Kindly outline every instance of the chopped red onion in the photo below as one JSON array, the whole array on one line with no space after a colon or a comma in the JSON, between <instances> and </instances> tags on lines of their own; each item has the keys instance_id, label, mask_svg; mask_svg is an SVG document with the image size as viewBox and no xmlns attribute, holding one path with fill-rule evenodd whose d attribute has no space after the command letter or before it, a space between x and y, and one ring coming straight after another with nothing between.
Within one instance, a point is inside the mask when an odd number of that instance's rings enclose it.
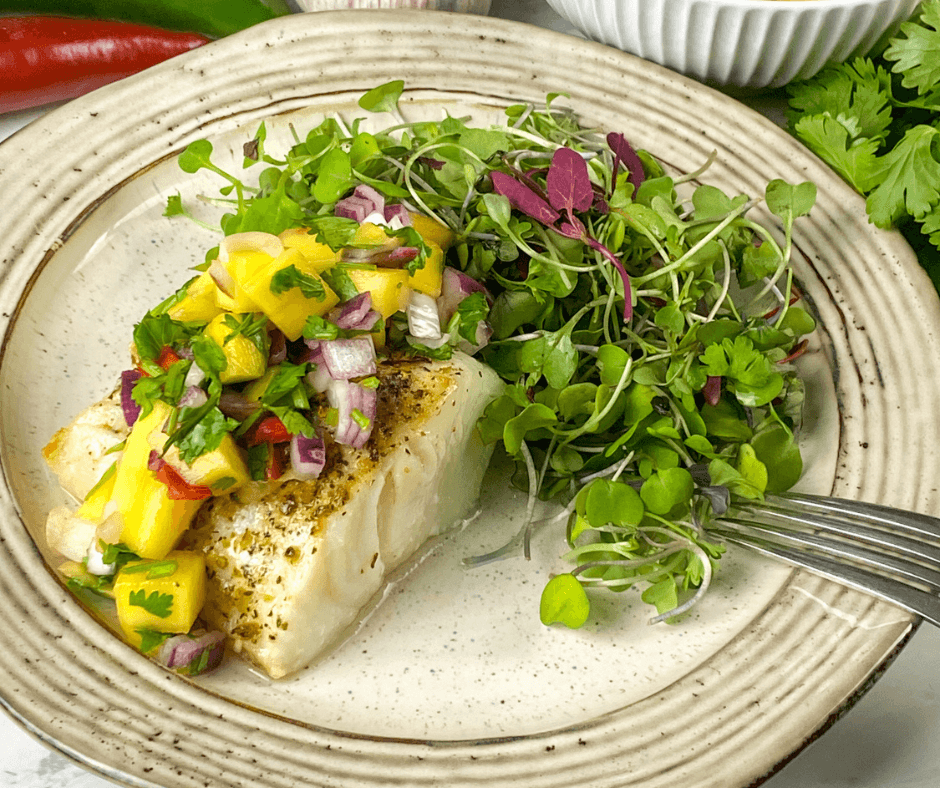
<instances>
[{"instance_id":1,"label":"chopped red onion","mask_svg":"<svg viewBox=\"0 0 940 788\"><path fill-rule=\"evenodd\" d=\"M156 450L151 450L148 456L148 469L155 472L160 470L166 463L165 461Z\"/></svg>"},{"instance_id":2,"label":"chopped red onion","mask_svg":"<svg viewBox=\"0 0 940 788\"><path fill-rule=\"evenodd\" d=\"M361 224L365 218L371 211L373 207L369 201L355 196L350 196L337 202L334 208L334 215L341 218L351 219Z\"/></svg>"},{"instance_id":3,"label":"chopped red onion","mask_svg":"<svg viewBox=\"0 0 940 788\"><path fill-rule=\"evenodd\" d=\"M299 433L292 436L290 444L290 457L293 470L296 476L302 479L308 479L317 478L325 467L326 459L326 451L324 439L317 437L309 438Z\"/></svg>"},{"instance_id":4,"label":"chopped red onion","mask_svg":"<svg viewBox=\"0 0 940 788\"><path fill-rule=\"evenodd\" d=\"M385 200L383 195L374 188L365 184L360 184L355 189L352 195L337 202L334 208L334 215L355 220L360 223L364 222L370 214L376 213L384 217Z\"/></svg>"},{"instance_id":5,"label":"chopped red onion","mask_svg":"<svg viewBox=\"0 0 940 788\"><path fill-rule=\"evenodd\" d=\"M332 380L326 392L329 405L337 410L338 418L334 434L335 442L360 449L365 446L371 434L377 410L377 395L376 391L345 380ZM353 412L358 411L361 418L365 420L365 425L358 423Z\"/></svg>"},{"instance_id":6,"label":"chopped red onion","mask_svg":"<svg viewBox=\"0 0 940 788\"><path fill-rule=\"evenodd\" d=\"M368 290L355 296L332 310L327 316L327 320L333 323L342 329L353 330L371 330L380 317L379 313L372 309L372 297Z\"/></svg>"},{"instance_id":7,"label":"chopped red onion","mask_svg":"<svg viewBox=\"0 0 940 788\"><path fill-rule=\"evenodd\" d=\"M438 300L438 307L442 324L447 325L455 312L459 303L468 296L477 292L484 292L489 300L489 294L484 286L468 275L451 267L445 267L443 271L441 295Z\"/></svg>"},{"instance_id":8,"label":"chopped red onion","mask_svg":"<svg viewBox=\"0 0 940 788\"><path fill-rule=\"evenodd\" d=\"M206 403L208 399L206 392L201 388L192 384L186 390L178 403L178 407L198 407Z\"/></svg>"},{"instance_id":9,"label":"chopped red onion","mask_svg":"<svg viewBox=\"0 0 940 788\"><path fill-rule=\"evenodd\" d=\"M314 369L306 374L305 379L314 391L321 393L325 392L333 379L326 367L324 363L316 364Z\"/></svg>"},{"instance_id":10,"label":"chopped red onion","mask_svg":"<svg viewBox=\"0 0 940 788\"><path fill-rule=\"evenodd\" d=\"M190 635L186 634L172 637L164 642L157 653L157 660L166 667L192 675L204 674L218 667L223 659L225 647L225 634L216 631ZM201 665L205 653L209 655L204 665Z\"/></svg>"},{"instance_id":11,"label":"chopped red onion","mask_svg":"<svg viewBox=\"0 0 940 788\"><path fill-rule=\"evenodd\" d=\"M347 380L351 378L372 375L377 371L375 350L371 337L359 337L348 339L325 340L321 342L320 348L323 354L323 361L331 377L337 380Z\"/></svg>"},{"instance_id":12,"label":"chopped red onion","mask_svg":"<svg viewBox=\"0 0 940 788\"><path fill-rule=\"evenodd\" d=\"M426 340L437 340L442 338L441 324L436 300L425 294L413 291L410 296L406 312L410 335L417 339ZM422 343L428 345L427 341Z\"/></svg>"},{"instance_id":13,"label":"chopped red onion","mask_svg":"<svg viewBox=\"0 0 940 788\"><path fill-rule=\"evenodd\" d=\"M219 404L219 408L223 414L239 421L244 421L255 413L260 406L257 402L251 401L241 394L235 393L224 393L220 395Z\"/></svg>"},{"instance_id":14,"label":"chopped red onion","mask_svg":"<svg viewBox=\"0 0 940 788\"><path fill-rule=\"evenodd\" d=\"M305 343L310 351L297 359L297 363L313 363L321 366L324 362L321 346L324 340L306 339Z\"/></svg>"},{"instance_id":15,"label":"chopped red onion","mask_svg":"<svg viewBox=\"0 0 940 788\"><path fill-rule=\"evenodd\" d=\"M387 205L384 210L384 218L389 227L393 229L400 229L408 226L412 226L413 222L410 213L404 205L400 204ZM397 222L399 226L395 226Z\"/></svg>"},{"instance_id":16,"label":"chopped red onion","mask_svg":"<svg viewBox=\"0 0 940 788\"><path fill-rule=\"evenodd\" d=\"M373 207L370 213L375 212L384 216L385 202L385 198L383 194L373 187L367 184L359 184L354 191L354 196L370 201Z\"/></svg>"},{"instance_id":17,"label":"chopped red onion","mask_svg":"<svg viewBox=\"0 0 940 788\"><path fill-rule=\"evenodd\" d=\"M416 247L399 246L397 247L381 247L368 249L344 248L341 254L341 261L351 263L366 263L387 268L401 268L419 256L420 250Z\"/></svg>"},{"instance_id":18,"label":"chopped red onion","mask_svg":"<svg viewBox=\"0 0 940 788\"><path fill-rule=\"evenodd\" d=\"M138 370L126 370L121 373L121 384L120 395L123 414L126 423L128 427L133 426L140 414L141 410L140 406L134 401L132 394L133 388L136 383L144 374Z\"/></svg>"}]
</instances>

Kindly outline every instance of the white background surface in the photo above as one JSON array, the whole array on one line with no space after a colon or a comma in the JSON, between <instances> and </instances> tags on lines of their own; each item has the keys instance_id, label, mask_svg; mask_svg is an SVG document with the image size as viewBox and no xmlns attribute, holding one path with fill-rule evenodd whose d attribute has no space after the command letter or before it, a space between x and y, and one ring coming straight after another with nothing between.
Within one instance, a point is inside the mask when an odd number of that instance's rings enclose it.
<instances>
[{"instance_id":1,"label":"white background surface","mask_svg":"<svg viewBox=\"0 0 940 788\"><path fill-rule=\"evenodd\" d=\"M938 788L940 783L940 706L937 699L940 688L940 632L928 625L923 625L887 672L850 712L765 784L766 788ZM0 714L0 788L106 788L113 784L89 772L49 749L19 728L14 722ZM493 0L491 16L525 22L572 34L574 30L541 0ZM0 141L42 113L43 109L0 115ZM778 95L749 97L744 101L779 122L783 99ZM15 644L7 643L4 647L15 648Z\"/></svg>"}]
</instances>

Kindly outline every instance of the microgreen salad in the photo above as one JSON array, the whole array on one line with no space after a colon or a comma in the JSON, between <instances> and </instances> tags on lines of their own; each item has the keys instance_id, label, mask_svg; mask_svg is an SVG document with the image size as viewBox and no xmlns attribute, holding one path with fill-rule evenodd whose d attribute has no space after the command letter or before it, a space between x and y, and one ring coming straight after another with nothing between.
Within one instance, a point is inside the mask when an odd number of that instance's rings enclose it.
<instances>
[{"instance_id":1,"label":"microgreen salad","mask_svg":"<svg viewBox=\"0 0 940 788\"><path fill-rule=\"evenodd\" d=\"M279 158L267 151L265 125L244 147L244 167L262 167L252 185L215 165L210 141L194 141L178 159L184 172L211 171L225 181L220 197L222 239L194 277L135 326L136 368L123 373L122 402L131 431L123 456L140 453L148 477L104 478L84 504L128 486L138 507L147 483L178 504L180 523L123 528L121 545L103 544L92 583L117 586L122 578L149 578L152 587L135 583L123 607L135 610L123 629L138 636L145 653L172 637L159 623L179 607L161 583L189 567L190 554L173 548L201 501L253 482L316 478L324 467L327 441L366 448L375 420L377 358L411 356L446 359L457 350L475 355L505 380L504 393L488 405L477 427L486 443L498 443L517 464L513 482L529 494L524 528L494 552L465 559L470 567L522 552L528 557L536 500L558 501L574 570L551 579L542 594L541 621L579 627L589 616L588 586L621 591L639 583L662 621L678 616L703 595L724 548L710 539L706 523L735 497L754 498L791 487L803 471L797 440L803 389L792 363L805 349L815 321L801 306L789 262L793 222L813 207L815 187L772 180L763 199L780 224L774 232L747 216L760 199L727 195L713 185L692 186L706 169L676 178L619 132L587 130L553 93L542 107L510 105L501 124L480 129L459 118L407 123L397 109L405 85L398 80L365 93L359 106L395 118L384 132L364 131L362 121L328 117ZM195 218L178 194L168 198L166 216ZM214 632L200 653L202 661L218 643Z\"/></svg>"}]
</instances>

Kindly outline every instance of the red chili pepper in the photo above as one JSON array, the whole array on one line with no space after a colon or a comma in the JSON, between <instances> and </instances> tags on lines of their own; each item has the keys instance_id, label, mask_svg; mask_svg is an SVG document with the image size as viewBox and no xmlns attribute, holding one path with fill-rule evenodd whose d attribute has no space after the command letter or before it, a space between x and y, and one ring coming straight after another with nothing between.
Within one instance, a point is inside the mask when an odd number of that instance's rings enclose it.
<instances>
[{"instance_id":1,"label":"red chili pepper","mask_svg":"<svg viewBox=\"0 0 940 788\"><path fill-rule=\"evenodd\" d=\"M277 417L272 415L262 419L248 431L246 441L248 446L256 446L263 443L273 444L285 442L291 440L291 434L281 420Z\"/></svg>"},{"instance_id":2,"label":"red chili pepper","mask_svg":"<svg viewBox=\"0 0 940 788\"><path fill-rule=\"evenodd\" d=\"M185 481L169 463L164 463L155 473L157 479L167 486L168 497L172 500L203 500L212 496L212 491L210 487L192 485Z\"/></svg>"},{"instance_id":3,"label":"red chili pepper","mask_svg":"<svg viewBox=\"0 0 940 788\"><path fill-rule=\"evenodd\" d=\"M287 453L284 449L283 444L271 444L270 449L268 463L266 470L266 476L267 480L273 481L281 477L287 469Z\"/></svg>"},{"instance_id":4,"label":"red chili pepper","mask_svg":"<svg viewBox=\"0 0 940 788\"><path fill-rule=\"evenodd\" d=\"M181 358L170 346L164 346L161 350L160 355L157 360L157 364L166 371L175 363L181 360Z\"/></svg>"},{"instance_id":5,"label":"red chili pepper","mask_svg":"<svg viewBox=\"0 0 940 788\"><path fill-rule=\"evenodd\" d=\"M209 39L198 34L167 31L160 28L115 21L32 15L0 17L0 113L12 111L76 97L109 83L136 73L176 55L207 43Z\"/></svg>"}]
</instances>

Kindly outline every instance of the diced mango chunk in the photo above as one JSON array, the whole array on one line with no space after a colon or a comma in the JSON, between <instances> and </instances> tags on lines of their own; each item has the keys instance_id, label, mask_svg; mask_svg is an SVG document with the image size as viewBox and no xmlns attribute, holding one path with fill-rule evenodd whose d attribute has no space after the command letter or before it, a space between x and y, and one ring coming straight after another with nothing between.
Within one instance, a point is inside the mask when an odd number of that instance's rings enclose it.
<instances>
[{"instance_id":1,"label":"diced mango chunk","mask_svg":"<svg viewBox=\"0 0 940 788\"><path fill-rule=\"evenodd\" d=\"M318 272L328 269L339 261L340 254L334 251L326 244L319 242L316 236L310 234L307 228L293 228L284 231L278 236L286 249L295 249L301 253L313 267Z\"/></svg>"},{"instance_id":2,"label":"diced mango chunk","mask_svg":"<svg viewBox=\"0 0 940 788\"><path fill-rule=\"evenodd\" d=\"M265 373L267 366L267 354L262 352L258 345L247 336L236 331L226 319L229 315L219 315L205 327L204 334L215 341L225 355L227 366L219 375L221 382L225 384L241 382L257 378ZM245 318L245 314L237 314L233 317L239 321Z\"/></svg>"},{"instance_id":3,"label":"diced mango chunk","mask_svg":"<svg viewBox=\"0 0 940 788\"><path fill-rule=\"evenodd\" d=\"M434 298L438 298L441 294L443 277L444 257L442 248L432 241L426 241L431 250L425 261L425 265L408 278L408 284L412 289Z\"/></svg>"},{"instance_id":4,"label":"diced mango chunk","mask_svg":"<svg viewBox=\"0 0 940 788\"><path fill-rule=\"evenodd\" d=\"M127 440L125 450L117 468L111 499L122 519L121 541L132 551L145 558L162 559L172 550L200 507L203 501L171 500L167 493L167 488L148 467L151 446L148 438L152 432L161 430L170 413L170 407L157 400L151 413L136 422Z\"/></svg>"},{"instance_id":5,"label":"diced mango chunk","mask_svg":"<svg viewBox=\"0 0 940 788\"><path fill-rule=\"evenodd\" d=\"M224 267L234 282L231 293L226 294L217 288L217 304L228 312L246 313L258 311L258 306L244 288L244 282L254 276L258 270L268 265L273 258L267 252L252 250L241 249L230 252L227 262L223 263L219 261L215 263Z\"/></svg>"},{"instance_id":6,"label":"diced mango chunk","mask_svg":"<svg viewBox=\"0 0 940 788\"><path fill-rule=\"evenodd\" d=\"M357 229L352 241L351 245L364 248L373 248L382 247L387 245L391 247L398 246L402 242L398 239L389 237L386 232L386 227L369 222L363 222Z\"/></svg>"},{"instance_id":7,"label":"diced mango chunk","mask_svg":"<svg viewBox=\"0 0 940 788\"><path fill-rule=\"evenodd\" d=\"M185 322L191 321L208 322L218 315L221 310L217 297L219 293L217 286L208 272L203 272L188 285L185 296L176 304L169 309L167 313L172 319Z\"/></svg>"},{"instance_id":8,"label":"diced mango chunk","mask_svg":"<svg viewBox=\"0 0 940 788\"><path fill-rule=\"evenodd\" d=\"M409 273L403 269L381 269L349 268L347 273L359 292L370 291L372 299L372 308L378 312L386 320L396 312L406 310L412 289L408 286Z\"/></svg>"},{"instance_id":9,"label":"diced mango chunk","mask_svg":"<svg viewBox=\"0 0 940 788\"><path fill-rule=\"evenodd\" d=\"M118 573L114 583L114 594L120 626L131 643L139 648L140 636L138 630L145 629L168 633L186 633L190 631L205 602L206 594L206 573L204 556L198 553L186 551L173 551L161 560L130 561Z\"/></svg>"},{"instance_id":10,"label":"diced mango chunk","mask_svg":"<svg viewBox=\"0 0 940 788\"><path fill-rule=\"evenodd\" d=\"M270 259L268 263L255 269L242 283L243 290L284 334L291 341L299 339L308 318L314 315L323 316L339 302L339 298L326 282L319 275L316 264L311 262L297 249L288 248L276 258ZM303 279L299 286L292 286L277 293L272 289L275 275L292 267ZM304 292L304 287L315 288L315 296Z\"/></svg>"},{"instance_id":11,"label":"diced mango chunk","mask_svg":"<svg viewBox=\"0 0 940 788\"><path fill-rule=\"evenodd\" d=\"M453 243L455 236L452 230L434 219L420 214L410 213L413 227L426 243L432 243L444 250L448 249Z\"/></svg>"},{"instance_id":12,"label":"diced mango chunk","mask_svg":"<svg viewBox=\"0 0 940 788\"><path fill-rule=\"evenodd\" d=\"M163 459L171 464L184 481L193 486L211 488L214 494L229 494L248 482L250 477L248 468L240 450L233 437L229 433L223 436L219 446L215 449L200 455L190 462L183 460L176 446L172 446L164 452L163 448L170 437L161 430L150 434L148 440L152 449L163 453Z\"/></svg>"},{"instance_id":13,"label":"diced mango chunk","mask_svg":"<svg viewBox=\"0 0 940 788\"><path fill-rule=\"evenodd\" d=\"M214 494L229 493L248 482L250 478L248 467L232 435L224 435L218 448L197 457L189 464L181 463L176 467L183 479L192 485L210 487Z\"/></svg>"}]
</instances>

